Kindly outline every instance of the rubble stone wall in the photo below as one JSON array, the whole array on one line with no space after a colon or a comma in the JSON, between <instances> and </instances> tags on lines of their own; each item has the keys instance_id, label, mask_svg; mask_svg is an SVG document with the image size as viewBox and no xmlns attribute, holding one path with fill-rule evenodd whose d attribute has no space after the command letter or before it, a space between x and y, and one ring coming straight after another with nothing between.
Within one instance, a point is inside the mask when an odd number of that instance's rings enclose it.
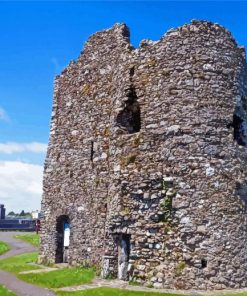
<instances>
[{"instance_id":1,"label":"rubble stone wall","mask_svg":"<svg viewBox=\"0 0 247 296\"><path fill-rule=\"evenodd\" d=\"M101 266L105 275L118 275L119 240L123 235L130 237L129 279L159 288L204 289L238 288L247 286L247 224L246 206L247 180L246 176L247 72L244 49L239 47L229 32L219 25L204 21L194 21L189 24L169 31L157 42L143 40L138 49L134 49L129 42L129 31L125 25L120 24L91 36L78 60L72 63L56 78L49 145L45 165L40 260L55 262L57 234L56 225L58 216L65 215L69 216L71 227L70 244L68 252L69 263L73 265L87 262Z\"/></svg>"}]
</instances>

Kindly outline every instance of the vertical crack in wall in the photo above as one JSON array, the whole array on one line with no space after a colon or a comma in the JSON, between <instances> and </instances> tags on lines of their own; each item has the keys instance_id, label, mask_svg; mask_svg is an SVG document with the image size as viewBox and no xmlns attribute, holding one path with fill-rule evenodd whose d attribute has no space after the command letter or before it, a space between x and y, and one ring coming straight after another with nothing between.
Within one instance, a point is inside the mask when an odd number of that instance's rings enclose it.
<instances>
[{"instance_id":1,"label":"vertical crack in wall","mask_svg":"<svg viewBox=\"0 0 247 296\"><path fill-rule=\"evenodd\" d=\"M94 153L95 153L94 148L94 143L95 142L91 141L90 152L90 160L93 161Z\"/></svg>"}]
</instances>

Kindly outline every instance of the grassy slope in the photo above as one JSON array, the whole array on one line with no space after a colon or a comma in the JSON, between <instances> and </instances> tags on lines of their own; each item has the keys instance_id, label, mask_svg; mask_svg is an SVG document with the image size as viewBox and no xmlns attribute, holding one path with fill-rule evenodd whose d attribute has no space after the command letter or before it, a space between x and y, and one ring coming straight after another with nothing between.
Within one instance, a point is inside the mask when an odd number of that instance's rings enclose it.
<instances>
[{"instance_id":1,"label":"grassy slope","mask_svg":"<svg viewBox=\"0 0 247 296\"><path fill-rule=\"evenodd\" d=\"M123 290L119 289L107 288L95 288L97 289L83 290L85 291L67 292L63 292L61 291L57 292L57 295L62 296L163 296L178 296L178 294L167 293L149 292L131 291Z\"/></svg>"},{"instance_id":2,"label":"grassy slope","mask_svg":"<svg viewBox=\"0 0 247 296\"><path fill-rule=\"evenodd\" d=\"M90 283L94 277L94 273L93 269L77 268L64 268L66 269L61 269L54 271L47 272L41 273L23 274L18 274L18 278L27 282L49 288L57 288L88 283Z\"/></svg>"},{"instance_id":3,"label":"grassy slope","mask_svg":"<svg viewBox=\"0 0 247 296\"><path fill-rule=\"evenodd\" d=\"M33 234L18 235L14 237L21 240L22 240L31 244L36 247L38 247L40 243L40 239L39 235L35 233L36 234L31 233Z\"/></svg>"},{"instance_id":4,"label":"grassy slope","mask_svg":"<svg viewBox=\"0 0 247 296\"><path fill-rule=\"evenodd\" d=\"M0 295L3 296L15 296L17 295L13 293L5 288L4 286L0 285Z\"/></svg>"},{"instance_id":5,"label":"grassy slope","mask_svg":"<svg viewBox=\"0 0 247 296\"><path fill-rule=\"evenodd\" d=\"M35 269L39 269L40 268L31 264L34 263L37 261L37 253L35 252L33 253L31 253L23 254L7 258L0 261L0 269L17 274L22 271L33 270Z\"/></svg>"},{"instance_id":6,"label":"grassy slope","mask_svg":"<svg viewBox=\"0 0 247 296\"><path fill-rule=\"evenodd\" d=\"M10 246L6 243L2 241L0 241L0 255L4 254L5 253L10 250Z\"/></svg>"}]
</instances>

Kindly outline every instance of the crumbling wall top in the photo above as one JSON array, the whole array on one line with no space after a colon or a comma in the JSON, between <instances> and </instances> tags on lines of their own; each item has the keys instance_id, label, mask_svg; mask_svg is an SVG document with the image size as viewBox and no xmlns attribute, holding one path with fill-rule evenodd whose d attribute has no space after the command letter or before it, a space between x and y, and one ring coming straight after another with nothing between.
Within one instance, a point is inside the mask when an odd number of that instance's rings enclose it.
<instances>
[{"instance_id":1,"label":"crumbling wall top","mask_svg":"<svg viewBox=\"0 0 247 296\"><path fill-rule=\"evenodd\" d=\"M145 39L140 42L139 47L135 50L136 52L147 49L148 47L159 46L160 43L165 43L171 40L182 39L193 36L211 36L219 46L230 46L239 50L239 54L244 58L246 58L246 52L244 46L239 46L229 30L219 24L202 20L192 20L190 23L168 30L159 40L155 41ZM84 46L79 57L78 61L82 60L85 55L87 56L87 60L90 61L95 60L103 56L107 59L107 52L112 53L115 49L119 50L120 48L131 51L135 49L130 42L130 31L127 25L123 23L116 23L113 27L95 33L89 37ZM67 68L61 73L63 74L74 66L75 62L71 62ZM221 42L227 40L227 44ZM206 42L202 46L207 46ZM197 42L201 42L200 38Z\"/></svg>"}]
</instances>

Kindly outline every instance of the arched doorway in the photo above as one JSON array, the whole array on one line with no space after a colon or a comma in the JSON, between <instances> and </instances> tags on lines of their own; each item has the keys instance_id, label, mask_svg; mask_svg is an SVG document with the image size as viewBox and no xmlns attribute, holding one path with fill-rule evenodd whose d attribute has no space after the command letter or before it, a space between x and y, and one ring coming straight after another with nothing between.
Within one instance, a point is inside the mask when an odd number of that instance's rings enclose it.
<instances>
[{"instance_id":1,"label":"arched doorway","mask_svg":"<svg viewBox=\"0 0 247 296\"><path fill-rule=\"evenodd\" d=\"M70 239L70 221L68 216L66 215L62 215L57 218L56 223L56 255L55 262L58 263L63 263L67 262L68 251L69 247Z\"/></svg>"}]
</instances>

